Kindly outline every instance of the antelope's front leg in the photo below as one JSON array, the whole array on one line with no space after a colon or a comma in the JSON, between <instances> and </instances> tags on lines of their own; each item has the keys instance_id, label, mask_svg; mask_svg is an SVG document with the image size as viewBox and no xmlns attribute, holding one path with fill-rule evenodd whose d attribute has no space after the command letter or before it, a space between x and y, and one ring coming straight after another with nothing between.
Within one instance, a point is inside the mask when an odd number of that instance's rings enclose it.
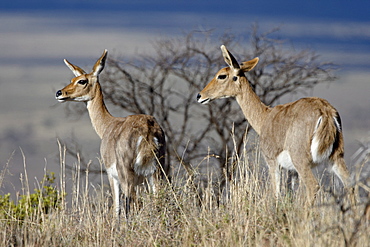
<instances>
[{"instance_id":1,"label":"antelope's front leg","mask_svg":"<svg viewBox=\"0 0 370 247\"><path fill-rule=\"evenodd\" d=\"M279 199L280 195L280 191L281 175L281 170L276 160L274 159L266 159L267 165L268 163L269 169L270 179L272 184L272 188L275 194L276 199Z\"/></svg>"},{"instance_id":2,"label":"antelope's front leg","mask_svg":"<svg viewBox=\"0 0 370 247\"><path fill-rule=\"evenodd\" d=\"M114 207L115 213L117 218L119 218L120 212L120 208L121 204L120 199L120 184L118 180L110 174L108 172L108 177L112 193Z\"/></svg>"},{"instance_id":3,"label":"antelope's front leg","mask_svg":"<svg viewBox=\"0 0 370 247\"><path fill-rule=\"evenodd\" d=\"M297 156L293 158L294 165L295 164L302 164L296 167L300 180L302 181L305 186L306 190L307 198L307 202L306 202L308 206L312 206L315 202L316 196L320 188L318 182L315 177L311 169L311 166L308 160L300 156Z\"/></svg>"}]
</instances>

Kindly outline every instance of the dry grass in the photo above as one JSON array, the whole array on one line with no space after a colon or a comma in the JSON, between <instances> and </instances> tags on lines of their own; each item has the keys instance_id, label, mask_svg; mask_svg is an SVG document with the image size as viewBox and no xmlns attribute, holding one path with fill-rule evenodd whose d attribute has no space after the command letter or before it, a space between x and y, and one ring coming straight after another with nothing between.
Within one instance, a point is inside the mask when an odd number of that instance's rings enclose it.
<instances>
[{"instance_id":1,"label":"dry grass","mask_svg":"<svg viewBox=\"0 0 370 247\"><path fill-rule=\"evenodd\" d=\"M58 187L63 191L66 187L66 181L73 181L73 193L62 203L62 207L48 214L42 213L20 222L16 219L0 219L0 246L7 246L370 246L370 222L364 218L365 203L354 206L349 206L346 199L336 198L329 193L320 193L316 205L310 208L304 208L300 195L293 199L287 196L276 202L269 187L264 185L257 163L252 164L237 158L238 179L233 179L227 187L229 193L219 193L210 184L200 189L184 176L174 176L174 186L162 186L158 194L154 195L144 193L140 199L140 206L134 207L128 221L122 219L118 227L114 219L107 185L93 187L90 183L88 174L82 176L78 172L79 164L76 164L76 171L70 180L66 177L64 165L65 153L61 148L61 176ZM216 200L218 193L223 195L221 200Z\"/></svg>"}]
</instances>

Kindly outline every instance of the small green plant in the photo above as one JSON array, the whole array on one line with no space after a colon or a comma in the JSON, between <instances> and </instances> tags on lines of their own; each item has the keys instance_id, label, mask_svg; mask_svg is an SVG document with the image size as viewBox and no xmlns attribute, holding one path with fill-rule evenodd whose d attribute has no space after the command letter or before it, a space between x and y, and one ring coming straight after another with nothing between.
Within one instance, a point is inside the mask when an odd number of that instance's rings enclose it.
<instances>
[{"instance_id":1,"label":"small green plant","mask_svg":"<svg viewBox=\"0 0 370 247\"><path fill-rule=\"evenodd\" d=\"M65 194L60 192L53 186L55 178L55 174L53 172L49 172L44 175L43 181L42 179L41 184L42 188L33 190L36 192L30 194L22 195L16 205L11 198L11 194L0 195L0 217L3 219L10 219L22 221L27 217L33 217L42 214L47 214L53 209L59 209L61 206L61 201Z\"/></svg>"}]
</instances>

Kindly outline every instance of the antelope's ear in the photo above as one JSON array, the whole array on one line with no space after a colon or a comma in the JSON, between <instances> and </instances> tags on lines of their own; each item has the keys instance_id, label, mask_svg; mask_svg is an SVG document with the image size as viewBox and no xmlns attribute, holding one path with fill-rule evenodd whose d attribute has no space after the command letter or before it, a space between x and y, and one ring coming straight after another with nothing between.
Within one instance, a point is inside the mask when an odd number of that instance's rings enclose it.
<instances>
[{"instance_id":1,"label":"antelope's ear","mask_svg":"<svg viewBox=\"0 0 370 247\"><path fill-rule=\"evenodd\" d=\"M76 77L82 75L87 73L84 70L77 66L70 63L68 60L64 59L64 62L70 69L74 74Z\"/></svg>"},{"instance_id":2,"label":"antelope's ear","mask_svg":"<svg viewBox=\"0 0 370 247\"><path fill-rule=\"evenodd\" d=\"M106 59L107 57L107 53L108 53L107 49L105 49L102 55L97 61L94 66L92 72L94 76L98 76L104 68Z\"/></svg>"},{"instance_id":3,"label":"antelope's ear","mask_svg":"<svg viewBox=\"0 0 370 247\"><path fill-rule=\"evenodd\" d=\"M225 61L229 66L230 68L234 70L236 69L240 69L240 67L237 61L232 54L228 51L224 45L222 45L221 48L222 53Z\"/></svg>"},{"instance_id":4,"label":"antelope's ear","mask_svg":"<svg viewBox=\"0 0 370 247\"><path fill-rule=\"evenodd\" d=\"M241 65L241 69L243 72L247 72L251 70L258 64L259 60L259 58L257 57L249 61L243 62Z\"/></svg>"}]
</instances>

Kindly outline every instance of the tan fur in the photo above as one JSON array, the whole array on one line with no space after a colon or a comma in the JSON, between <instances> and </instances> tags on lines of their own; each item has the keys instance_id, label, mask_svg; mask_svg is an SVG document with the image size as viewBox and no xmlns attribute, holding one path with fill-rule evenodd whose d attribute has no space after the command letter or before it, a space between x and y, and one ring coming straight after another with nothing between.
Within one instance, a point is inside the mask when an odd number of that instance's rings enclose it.
<instances>
[{"instance_id":1,"label":"tan fur","mask_svg":"<svg viewBox=\"0 0 370 247\"><path fill-rule=\"evenodd\" d=\"M235 97L248 121L260 137L261 150L270 169L272 183L277 196L279 195L280 179L278 160L284 161L285 168L296 170L307 189L308 202L312 202L319 188L318 182L312 173L311 169L320 163L326 163L336 174L347 188L349 184L349 174L343 158L344 150L343 138L340 125L340 118L335 108L329 104L326 100L318 98L304 98L294 102L274 107L269 107L263 104L251 87L244 73L254 68L258 62L258 58L239 64L225 46L221 46L225 61L230 66L220 70L207 86L198 94L198 102L207 103L215 99L226 97ZM312 141L317 139L317 145ZM292 163L290 167L289 157ZM315 151L313 155L311 150Z\"/></svg>"},{"instance_id":2,"label":"tan fur","mask_svg":"<svg viewBox=\"0 0 370 247\"><path fill-rule=\"evenodd\" d=\"M128 211L130 198L135 197L135 186L142 184L147 178L153 192L155 190L154 185L150 183L155 179L169 175L170 169L165 163L165 147L166 145L164 132L153 116L145 115L133 115L122 118L113 117L109 112L105 106L98 76L104 67L107 52L106 50L93 67L92 72L88 74L78 67L65 60L66 65L75 73L76 77L72 79L70 84L58 91L56 97L60 102L71 101L82 101L87 102L87 108L94 128L101 139L101 155L105 166L107 170L110 183L114 198L114 202L116 213L119 214L120 196L121 189L126 198L126 211ZM87 79L87 83L83 85L78 83ZM119 177L115 179L115 171ZM115 164L116 170L113 169Z\"/></svg>"}]
</instances>

